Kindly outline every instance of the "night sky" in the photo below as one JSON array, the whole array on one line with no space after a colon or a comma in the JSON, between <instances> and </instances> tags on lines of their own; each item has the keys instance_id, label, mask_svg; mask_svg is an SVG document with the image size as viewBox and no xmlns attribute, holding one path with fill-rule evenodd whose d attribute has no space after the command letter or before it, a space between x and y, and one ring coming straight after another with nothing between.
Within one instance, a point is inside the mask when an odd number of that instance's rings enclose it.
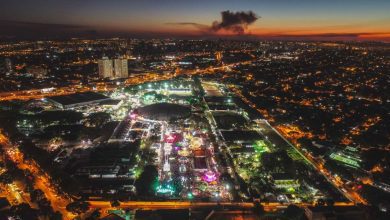
<instances>
[{"instance_id":1,"label":"night sky","mask_svg":"<svg viewBox=\"0 0 390 220\"><path fill-rule=\"evenodd\" d=\"M390 41L390 0L329 0L325 1L311 0L274 0L270 1L256 0L193 0L145 0L139 1L125 0L1 0L0 15L0 37L27 37L86 35L121 35L153 37L215 37L232 36L283 39L334 39L357 40L381 40ZM228 10L232 13L244 11L246 13L252 11L258 18L248 23L240 23L232 28L213 28L213 24L224 24L220 13ZM238 26L243 31L236 31Z\"/></svg>"}]
</instances>

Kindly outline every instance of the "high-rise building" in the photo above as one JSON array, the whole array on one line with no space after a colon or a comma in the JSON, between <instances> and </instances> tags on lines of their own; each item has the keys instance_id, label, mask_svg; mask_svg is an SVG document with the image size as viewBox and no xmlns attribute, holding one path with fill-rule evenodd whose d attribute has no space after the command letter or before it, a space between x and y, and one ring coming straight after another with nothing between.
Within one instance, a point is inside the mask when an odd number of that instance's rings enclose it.
<instances>
[{"instance_id":1,"label":"high-rise building","mask_svg":"<svg viewBox=\"0 0 390 220\"><path fill-rule=\"evenodd\" d=\"M114 78L113 69L113 65L112 60L108 59L108 57L103 57L102 59L98 60L99 77L104 78Z\"/></svg>"},{"instance_id":2,"label":"high-rise building","mask_svg":"<svg viewBox=\"0 0 390 220\"><path fill-rule=\"evenodd\" d=\"M5 67L7 72L12 73L13 72L13 68L11 59L7 58L5 60Z\"/></svg>"},{"instance_id":3,"label":"high-rise building","mask_svg":"<svg viewBox=\"0 0 390 220\"><path fill-rule=\"evenodd\" d=\"M216 60L219 62L221 62L222 58L222 52L219 51L215 53Z\"/></svg>"},{"instance_id":4,"label":"high-rise building","mask_svg":"<svg viewBox=\"0 0 390 220\"><path fill-rule=\"evenodd\" d=\"M128 63L127 59L123 58L116 58L118 59L114 59L114 72L115 78L127 78L128 76Z\"/></svg>"}]
</instances>

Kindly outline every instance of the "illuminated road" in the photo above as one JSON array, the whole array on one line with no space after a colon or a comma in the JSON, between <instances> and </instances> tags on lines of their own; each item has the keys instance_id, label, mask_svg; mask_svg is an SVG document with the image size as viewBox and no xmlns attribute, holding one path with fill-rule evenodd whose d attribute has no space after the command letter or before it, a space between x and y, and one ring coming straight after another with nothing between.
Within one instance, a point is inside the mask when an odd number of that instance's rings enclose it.
<instances>
[{"instance_id":1,"label":"illuminated road","mask_svg":"<svg viewBox=\"0 0 390 220\"><path fill-rule=\"evenodd\" d=\"M11 145L8 139L0 132L0 141L4 146L5 151L12 160L17 163L18 167L22 169L28 169L35 177L35 184L36 188L40 189L44 192L46 197L50 200L54 210L59 211L63 214L64 219L72 219L76 217L65 209L66 205L71 201L58 193L56 189L52 184L49 176L43 172L34 161L25 160L21 152L15 147ZM118 87L113 83L98 83L94 89L92 86L83 86L77 85L66 87L56 88L52 91L48 92L44 92L39 89L20 91L0 93L0 101L7 100L19 100L38 99L49 96L71 94L79 92L94 91L112 91ZM164 209L183 208L196 208L220 206L243 208L252 208L254 203L215 203L193 202L184 202L180 201L172 202L153 202L131 201L121 202L120 208ZM240 64L247 64L252 61L247 61L216 67L212 67L201 70L188 71L174 74L166 74L162 75L154 73L149 73L135 76L126 80L125 85L134 85L156 81L168 80L180 75L212 74L216 71L221 70ZM361 203L366 204L364 200L355 192L342 188L342 185L335 180L324 168L309 157L305 155L293 145L292 146L319 171L330 182L348 198L357 203ZM93 208L112 209L109 201L90 201L91 207ZM274 203L262 203L266 211L269 211L286 207L286 204ZM233 90L236 94L252 107L257 108L253 103L249 103L244 98L242 94ZM350 206L354 203L336 203L335 206ZM314 204L296 204L303 207Z\"/></svg>"},{"instance_id":2,"label":"illuminated road","mask_svg":"<svg viewBox=\"0 0 390 220\"><path fill-rule=\"evenodd\" d=\"M64 219L72 219L76 216L66 210L65 206L71 201L66 198L59 196L46 174L44 174L34 162L23 160L22 153L15 148L11 146L9 140L0 131L0 143L4 145L4 150L13 161L17 163L20 169L29 169L34 176L36 180L35 184L36 188L40 189L44 192L46 197L50 200L54 210L59 211L64 215ZM121 208L124 209L128 208L131 209L176 209L199 208L215 207L217 206L234 209L248 209L253 208L253 203L245 203L223 202L219 203L215 202L201 202L179 201L154 202L146 201L130 201L120 202L120 207L112 208L109 201L89 201L90 205L90 208L100 208L104 211ZM278 209L286 208L288 204L276 203L261 203L264 207L265 211L274 211ZM349 203L336 202L334 206L351 206L355 204ZM310 203L302 203L300 204L295 204L303 207L315 205Z\"/></svg>"},{"instance_id":3,"label":"illuminated road","mask_svg":"<svg viewBox=\"0 0 390 220\"><path fill-rule=\"evenodd\" d=\"M18 91L6 92L0 93L0 101L13 100L21 100L40 99L46 97L61 95L65 95L83 92L92 91L105 92L114 90L119 87L113 82L100 82L93 86L83 86L78 84L66 87L53 88L53 90L45 92L39 89L35 89ZM154 73L146 73L130 77L125 81L124 86L135 85L150 82L168 80L181 75L213 74L216 71L221 70L225 70L236 65L244 64L248 64L253 61L244 61L225 65L217 67L210 67L200 70L182 71L175 73L162 74Z\"/></svg>"},{"instance_id":4,"label":"illuminated road","mask_svg":"<svg viewBox=\"0 0 390 220\"><path fill-rule=\"evenodd\" d=\"M18 168L22 169L26 169L30 171L35 177L34 187L43 191L46 197L51 203L54 210L62 213L64 219L72 219L76 216L67 211L65 207L71 201L63 196L60 196L56 189L52 184L47 174L43 172L35 162L30 160L26 160L23 155L21 151L19 151L17 147L12 146L8 138L0 132L0 142L3 146L5 152L11 160L17 164Z\"/></svg>"},{"instance_id":5,"label":"illuminated road","mask_svg":"<svg viewBox=\"0 0 390 220\"><path fill-rule=\"evenodd\" d=\"M120 202L120 206L115 208L130 209L144 209L148 210L161 209L189 209L187 208L196 209L218 207L218 206L227 209L235 210L250 209L254 207L254 203L242 202L235 203L233 202L219 202L221 203L213 202L201 202L179 201L156 202L148 201L129 201L125 202ZM110 206L110 202L104 201L89 201L91 208L99 208L103 210L115 209ZM264 207L265 211L273 211L286 208L289 204L273 203L261 203ZM351 203L336 202L334 206L352 206L355 204ZM294 204L302 207L312 206L315 204L307 203L303 203L299 204Z\"/></svg>"},{"instance_id":6,"label":"illuminated road","mask_svg":"<svg viewBox=\"0 0 390 220\"><path fill-rule=\"evenodd\" d=\"M325 177L327 181L333 185L336 189L348 199L356 203L367 204L367 202L355 191L346 188L341 180L333 177L327 169L320 163L314 160L308 153L302 152L300 148L293 144L288 140L277 130L271 126L268 122L269 121L273 122L275 120L265 111L267 110L257 108L256 104L252 102L243 95L239 89L234 86L229 86L230 90L243 100L243 102L255 109L264 116L267 120L262 121L266 123L258 123L259 126L266 132L270 134L274 132L281 138L290 146L296 150L300 155L320 173ZM275 138L279 143L281 142Z\"/></svg>"},{"instance_id":7,"label":"illuminated road","mask_svg":"<svg viewBox=\"0 0 390 220\"><path fill-rule=\"evenodd\" d=\"M344 187L343 182L339 179L334 178L324 166L320 163L314 160L311 156L306 153L303 152L297 147L291 143L282 135L265 120L263 120L258 122L259 127L267 133L270 134L269 136L272 137L273 132L279 136L281 138L290 146L294 148L301 156L303 158L309 163L320 173L325 177L328 182L332 184L335 188L339 190L339 192L345 196L346 198L355 203L358 203L367 204L365 200L356 192L352 190L348 190L348 189ZM276 138L278 137L273 137Z\"/></svg>"}]
</instances>

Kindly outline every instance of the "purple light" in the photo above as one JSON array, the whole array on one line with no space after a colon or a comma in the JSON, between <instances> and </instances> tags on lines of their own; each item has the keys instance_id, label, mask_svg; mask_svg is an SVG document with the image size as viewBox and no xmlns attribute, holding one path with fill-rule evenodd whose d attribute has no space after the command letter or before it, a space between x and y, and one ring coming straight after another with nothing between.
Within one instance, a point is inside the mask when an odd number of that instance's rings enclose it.
<instances>
[{"instance_id":1,"label":"purple light","mask_svg":"<svg viewBox=\"0 0 390 220\"><path fill-rule=\"evenodd\" d=\"M208 171L204 174L203 179L203 180L209 183L215 181L217 178L215 173L211 171Z\"/></svg>"},{"instance_id":2,"label":"purple light","mask_svg":"<svg viewBox=\"0 0 390 220\"><path fill-rule=\"evenodd\" d=\"M137 116L137 114L133 113L131 113L130 116L130 118L134 120Z\"/></svg>"}]
</instances>

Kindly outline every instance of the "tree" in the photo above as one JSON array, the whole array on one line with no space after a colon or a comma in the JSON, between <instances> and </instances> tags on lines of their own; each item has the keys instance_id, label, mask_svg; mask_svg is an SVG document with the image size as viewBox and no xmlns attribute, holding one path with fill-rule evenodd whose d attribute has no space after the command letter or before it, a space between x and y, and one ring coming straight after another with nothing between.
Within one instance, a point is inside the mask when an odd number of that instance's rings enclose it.
<instances>
[{"instance_id":1,"label":"tree","mask_svg":"<svg viewBox=\"0 0 390 220\"><path fill-rule=\"evenodd\" d=\"M51 216L54 212L53 207L52 209L50 201L46 198L44 198L42 199L37 202L38 204L40 213L45 216Z\"/></svg>"},{"instance_id":2,"label":"tree","mask_svg":"<svg viewBox=\"0 0 390 220\"><path fill-rule=\"evenodd\" d=\"M57 211L57 212L52 213L49 218L51 220L62 220L63 218L62 214L61 213Z\"/></svg>"},{"instance_id":3,"label":"tree","mask_svg":"<svg viewBox=\"0 0 390 220\"><path fill-rule=\"evenodd\" d=\"M32 208L26 203L21 203L21 204L13 206L10 209L10 213L14 218L18 218L22 220L37 220L38 218L38 212L37 210Z\"/></svg>"},{"instance_id":4,"label":"tree","mask_svg":"<svg viewBox=\"0 0 390 220\"><path fill-rule=\"evenodd\" d=\"M258 201L255 201L254 203L253 212L260 217L264 215L265 211L264 210L263 204L262 206L261 203Z\"/></svg>"},{"instance_id":5,"label":"tree","mask_svg":"<svg viewBox=\"0 0 390 220\"><path fill-rule=\"evenodd\" d=\"M285 151L279 151L275 152L270 152L272 153L264 152L261 156L261 161L264 168L266 170L270 172L279 173L284 173L295 174L295 168L294 163L292 160Z\"/></svg>"},{"instance_id":6,"label":"tree","mask_svg":"<svg viewBox=\"0 0 390 220\"><path fill-rule=\"evenodd\" d=\"M304 210L299 207L295 205L289 205L284 212L284 216L290 220L297 220L301 219L304 215Z\"/></svg>"},{"instance_id":7,"label":"tree","mask_svg":"<svg viewBox=\"0 0 390 220\"><path fill-rule=\"evenodd\" d=\"M6 172L1 175L0 176L0 183L7 184L9 184L13 182L13 179L11 175L7 172Z\"/></svg>"},{"instance_id":8,"label":"tree","mask_svg":"<svg viewBox=\"0 0 390 220\"><path fill-rule=\"evenodd\" d=\"M120 202L118 200L114 200L110 202L111 206L112 207L116 207L120 206Z\"/></svg>"},{"instance_id":9,"label":"tree","mask_svg":"<svg viewBox=\"0 0 390 220\"><path fill-rule=\"evenodd\" d=\"M149 196L154 195L154 191L157 184L157 180L158 172L156 166L150 165L146 165L148 166L145 166L143 171L140 176L136 181L136 185L137 193L140 195L145 196Z\"/></svg>"},{"instance_id":10,"label":"tree","mask_svg":"<svg viewBox=\"0 0 390 220\"><path fill-rule=\"evenodd\" d=\"M110 121L111 117L111 115L105 112L95 112L97 113L92 113L87 117L85 122L86 126L91 127L95 127L99 128L103 126L105 124Z\"/></svg>"},{"instance_id":11,"label":"tree","mask_svg":"<svg viewBox=\"0 0 390 220\"><path fill-rule=\"evenodd\" d=\"M43 199L45 198L44 192L43 191L39 189L35 189L35 191L34 189L30 195L32 202L38 202Z\"/></svg>"},{"instance_id":12,"label":"tree","mask_svg":"<svg viewBox=\"0 0 390 220\"><path fill-rule=\"evenodd\" d=\"M147 148L142 150L141 159L147 163L153 163L154 159L155 157L156 159L157 155L155 151L149 148Z\"/></svg>"},{"instance_id":13,"label":"tree","mask_svg":"<svg viewBox=\"0 0 390 220\"><path fill-rule=\"evenodd\" d=\"M335 202L332 198L329 198L325 200L326 205L329 206L334 206Z\"/></svg>"},{"instance_id":14,"label":"tree","mask_svg":"<svg viewBox=\"0 0 390 220\"><path fill-rule=\"evenodd\" d=\"M361 195L368 203L376 205L379 204L383 204L388 205L390 200L390 193L388 193L373 186L365 184L363 184L360 190L360 193Z\"/></svg>"},{"instance_id":15,"label":"tree","mask_svg":"<svg viewBox=\"0 0 390 220\"><path fill-rule=\"evenodd\" d=\"M325 200L321 199L318 199L317 202L316 206L324 206L325 204Z\"/></svg>"},{"instance_id":16,"label":"tree","mask_svg":"<svg viewBox=\"0 0 390 220\"><path fill-rule=\"evenodd\" d=\"M66 206L66 210L75 214L81 214L87 212L89 208L89 203L87 202L80 201L76 201L71 203L70 203Z\"/></svg>"},{"instance_id":17,"label":"tree","mask_svg":"<svg viewBox=\"0 0 390 220\"><path fill-rule=\"evenodd\" d=\"M90 215L90 216L87 217L86 220L95 220L99 219L101 215L100 210L101 209L97 209L93 211Z\"/></svg>"}]
</instances>

